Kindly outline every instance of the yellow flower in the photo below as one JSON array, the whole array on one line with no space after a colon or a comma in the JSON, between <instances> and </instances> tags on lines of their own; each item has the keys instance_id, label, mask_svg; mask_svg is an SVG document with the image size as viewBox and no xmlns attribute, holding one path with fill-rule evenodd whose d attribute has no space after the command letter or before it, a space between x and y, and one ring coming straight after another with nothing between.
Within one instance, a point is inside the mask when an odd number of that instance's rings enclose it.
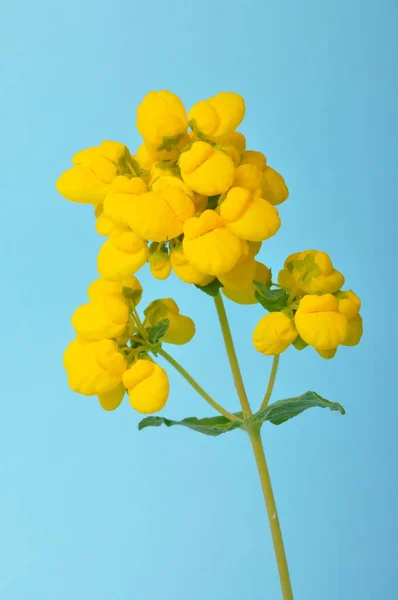
<instances>
[{"instance_id":1,"label":"yellow flower","mask_svg":"<svg viewBox=\"0 0 398 600\"><path fill-rule=\"evenodd\" d=\"M238 166L235 171L235 176L233 184L234 188L235 187L243 188L258 196L262 196L263 186L263 174L259 168L254 164L246 163Z\"/></svg>"},{"instance_id":2,"label":"yellow flower","mask_svg":"<svg viewBox=\"0 0 398 600\"><path fill-rule=\"evenodd\" d=\"M314 250L308 250L293 254L286 259L285 264L285 268L279 273L278 280L280 284L288 289L295 290L297 297L306 293L312 294L315 293L334 293L338 291L344 283L344 276L334 268L331 260L327 253Z\"/></svg>"},{"instance_id":3,"label":"yellow flower","mask_svg":"<svg viewBox=\"0 0 398 600\"><path fill-rule=\"evenodd\" d=\"M160 411L165 405L167 401L169 393L169 383L167 373L156 363L150 360L144 360L140 359L133 363L123 375L123 382L128 392L130 404L137 411L144 414L154 413Z\"/></svg>"},{"instance_id":4,"label":"yellow flower","mask_svg":"<svg viewBox=\"0 0 398 600\"><path fill-rule=\"evenodd\" d=\"M233 187L227 194L225 199L220 206L220 214L225 223L227 228L234 234L243 239L260 242L267 239L276 233L279 228L281 223L277 209L267 201L251 194L248 190L238 187Z\"/></svg>"},{"instance_id":5,"label":"yellow flower","mask_svg":"<svg viewBox=\"0 0 398 600\"><path fill-rule=\"evenodd\" d=\"M149 253L148 262L149 262L151 274L158 280L164 280L170 275L171 271L171 267L170 258L167 252L161 251L157 251Z\"/></svg>"},{"instance_id":6,"label":"yellow flower","mask_svg":"<svg viewBox=\"0 0 398 600\"><path fill-rule=\"evenodd\" d=\"M126 302L122 296L118 294L108 294L93 302L86 303L78 307L75 311L72 317L72 324L77 334L89 340L99 340L105 338L115 338L121 335L125 331L129 316L129 310Z\"/></svg>"},{"instance_id":7,"label":"yellow flower","mask_svg":"<svg viewBox=\"0 0 398 600\"><path fill-rule=\"evenodd\" d=\"M101 247L97 258L98 271L103 278L110 281L117 281L122 280L139 270L145 264L148 254L148 248L146 242L135 233L130 230L124 229L115 229L111 234L109 238Z\"/></svg>"},{"instance_id":8,"label":"yellow flower","mask_svg":"<svg viewBox=\"0 0 398 600\"><path fill-rule=\"evenodd\" d=\"M137 306L142 296L142 287L139 282L134 276L130 276L125 279L118 281L110 281L100 278L93 281L88 288L88 296L91 302L96 302L98 301L102 302L103 298L108 295L118 294L123 297L123 287L129 288L133 291L139 292L134 303Z\"/></svg>"},{"instance_id":9,"label":"yellow flower","mask_svg":"<svg viewBox=\"0 0 398 600\"><path fill-rule=\"evenodd\" d=\"M147 187L143 179L137 177L129 178L125 176L118 176L111 184L103 204L103 212L104 216L118 226L127 227L129 218L136 205L139 201L139 197L147 191Z\"/></svg>"},{"instance_id":10,"label":"yellow flower","mask_svg":"<svg viewBox=\"0 0 398 600\"><path fill-rule=\"evenodd\" d=\"M109 236L115 227L115 223L106 217L103 212L103 202L95 207L95 214L96 220L95 227L98 234L102 236Z\"/></svg>"},{"instance_id":11,"label":"yellow flower","mask_svg":"<svg viewBox=\"0 0 398 600\"><path fill-rule=\"evenodd\" d=\"M133 157L138 163L141 169L147 170L151 170L151 169L157 160L153 154L152 149L145 144L141 144L137 149L136 153Z\"/></svg>"},{"instance_id":12,"label":"yellow flower","mask_svg":"<svg viewBox=\"0 0 398 600\"><path fill-rule=\"evenodd\" d=\"M114 341L107 339L96 341L89 341L79 338L77 338L70 343L66 349L64 355L64 366L67 372L69 385L73 391L86 395L98 395L110 392L119 386L127 366L126 360L118 350Z\"/></svg>"},{"instance_id":13,"label":"yellow flower","mask_svg":"<svg viewBox=\"0 0 398 600\"><path fill-rule=\"evenodd\" d=\"M235 166L238 166L241 161L242 153L243 155L246 145L246 140L243 134L234 131L229 134L218 138L212 138L214 142L221 145L223 150L225 151L232 160Z\"/></svg>"},{"instance_id":14,"label":"yellow flower","mask_svg":"<svg viewBox=\"0 0 398 600\"><path fill-rule=\"evenodd\" d=\"M248 151L243 152L240 164L243 165L248 165L246 164L255 165L262 173L266 166L266 158L264 154L260 152L256 151L246 150Z\"/></svg>"},{"instance_id":15,"label":"yellow flower","mask_svg":"<svg viewBox=\"0 0 398 600\"><path fill-rule=\"evenodd\" d=\"M196 284L204 287L214 280L214 276L203 273L199 271L189 262L184 253L182 244L179 244L171 248L170 257L171 266L177 277L183 281L190 284Z\"/></svg>"},{"instance_id":16,"label":"yellow flower","mask_svg":"<svg viewBox=\"0 0 398 600\"><path fill-rule=\"evenodd\" d=\"M358 296L351 290L337 292L336 296L339 302L339 311L346 316L348 320L354 319L358 314L361 307L361 302Z\"/></svg>"},{"instance_id":17,"label":"yellow flower","mask_svg":"<svg viewBox=\"0 0 398 600\"><path fill-rule=\"evenodd\" d=\"M263 317L258 323L254 330L252 338L255 349L259 352L266 355L277 355L285 351L288 347L296 338L298 334L294 326L293 320L285 314L281 312L271 312Z\"/></svg>"},{"instance_id":18,"label":"yellow flower","mask_svg":"<svg viewBox=\"0 0 398 600\"><path fill-rule=\"evenodd\" d=\"M174 94L165 90L160 91L154 91L147 94L137 109L137 119L136 124L138 130L145 142L157 150L164 144L172 140L179 141L178 138L186 134L188 123L186 112L183 104L179 98Z\"/></svg>"},{"instance_id":19,"label":"yellow flower","mask_svg":"<svg viewBox=\"0 0 398 600\"><path fill-rule=\"evenodd\" d=\"M164 319L168 319L169 323L168 329L162 338L163 342L179 345L187 344L193 337L195 333L195 325L192 319L179 313L179 306L170 298L166 298L152 301L144 311L146 317L144 325L148 327L155 326Z\"/></svg>"},{"instance_id":20,"label":"yellow flower","mask_svg":"<svg viewBox=\"0 0 398 600\"><path fill-rule=\"evenodd\" d=\"M225 224L221 217L213 210L206 210L198 217L193 217L187 220L184 225L184 234L183 247L184 253L189 262L200 272L216 276L230 271L237 263L244 251L242 241L225 227Z\"/></svg>"},{"instance_id":21,"label":"yellow flower","mask_svg":"<svg viewBox=\"0 0 398 600\"><path fill-rule=\"evenodd\" d=\"M303 340L308 344L313 346L318 350L327 350L334 349L345 340L348 329L348 322L346 317L339 312L339 304L337 299L331 294L328 293L323 295L306 295L301 300L295 316L295 322L297 330Z\"/></svg>"},{"instance_id":22,"label":"yellow flower","mask_svg":"<svg viewBox=\"0 0 398 600\"><path fill-rule=\"evenodd\" d=\"M232 184L234 180L235 167L233 162L227 154L202 141L194 142L188 151L182 153L179 160L179 164L182 178L189 187L196 192L208 196L217 195L226 192Z\"/></svg>"},{"instance_id":23,"label":"yellow flower","mask_svg":"<svg viewBox=\"0 0 398 600\"><path fill-rule=\"evenodd\" d=\"M277 205L283 202L288 198L289 192L288 188L283 177L276 171L270 167L266 166L263 172L263 192L262 194L264 198L274 205Z\"/></svg>"},{"instance_id":24,"label":"yellow flower","mask_svg":"<svg viewBox=\"0 0 398 600\"><path fill-rule=\"evenodd\" d=\"M242 260L241 260L228 272L218 276L219 281L229 290L247 290L251 285L255 277L256 267L256 262L253 255L249 252L247 256Z\"/></svg>"},{"instance_id":25,"label":"yellow flower","mask_svg":"<svg viewBox=\"0 0 398 600\"><path fill-rule=\"evenodd\" d=\"M258 301L255 296L255 292L257 291L257 287L252 282L246 290L234 290L224 286L222 289L223 294L229 299L239 304L244 305L256 304ZM270 270L263 264L256 261L255 265L256 267L253 281L257 281L260 283L266 284L270 281L271 274Z\"/></svg>"},{"instance_id":26,"label":"yellow flower","mask_svg":"<svg viewBox=\"0 0 398 600\"><path fill-rule=\"evenodd\" d=\"M148 192L140 196L129 216L129 226L139 235L145 239L159 242L170 240L182 234L184 222L195 213L195 206L192 200L183 190L176 186L172 185L166 185L162 191L156 191Z\"/></svg>"},{"instance_id":27,"label":"yellow flower","mask_svg":"<svg viewBox=\"0 0 398 600\"><path fill-rule=\"evenodd\" d=\"M95 147L84 150L75 154L72 160L74 166L70 169L61 174L56 183L56 187L59 193L67 199L74 202L85 203L90 203L97 205L104 201L109 185L114 180L116 176L122 173L125 167L125 162L129 154L127 148L122 144L115 142L103 142L100 147Z\"/></svg>"},{"instance_id":28,"label":"yellow flower","mask_svg":"<svg viewBox=\"0 0 398 600\"><path fill-rule=\"evenodd\" d=\"M337 351L337 347L332 349L323 350L317 349L317 353L323 358L326 359L330 359L334 357Z\"/></svg>"},{"instance_id":29,"label":"yellow flower","mask_svg":"<svg viewBox=\"0 0 398 600\"><path fill-rule=\"evenodd\" d=\"M363 326L362 317L358 314L348 321L348 328L346 336L342 344L346 346L354 346L358 344L362 336L363 332Z\"/></svg>"},{"instance_id":30,"label":"yellow flower","mask_svg":"<svg viewBox=\"0 0 398 600\"><path fill-rule=\"evenodd\" d=\"M191 143L191 139L187 133L181 137L176 139L172 144L166 144L166 148L159 150L147 144L146 145L149 153L153 160L158 161L170 161L175 168L175 161L178 159L181 152L187 145Z\"/></svg>"},{"instance_id":31,"label":"yellow flower","mask_svg":"<svg viewBox=\"0 0 398 600\"><path fill-rule=\"evenodd\" d=\"M98 394L98 399L100 404L104 410L111 411L115 410L120 405L122 401L126 391L124 385L120 384L119 386L109 392Z\"/></svg>"},{"instance_id":32,"label":"yellow flower","mask_svg":"<svg viewBox=\"0 0 398 600\"><path fill-rule=\"evenodd\" d=\"M196 129L208 137L217 137L224 136L234 131L244 118L245 110L245 106L244 99L238 94L231 92L220 92L219 94L206 100L196 103L189 112L189 120Z\"/></svg>"}]
</instances>

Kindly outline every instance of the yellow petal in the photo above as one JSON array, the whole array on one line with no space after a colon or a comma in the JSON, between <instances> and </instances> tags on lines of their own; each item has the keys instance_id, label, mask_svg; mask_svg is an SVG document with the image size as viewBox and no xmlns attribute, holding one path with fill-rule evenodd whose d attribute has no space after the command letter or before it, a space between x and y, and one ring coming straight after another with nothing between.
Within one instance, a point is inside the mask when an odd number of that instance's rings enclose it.
<instances>
[{"instance_id":1,"label":"yellow petal","mask_svg":"<svg viewBox=\"0 0 398 600\"><path fill-rule=\"evenodd\" d=\"M252 336L253 344L257 351L266 355L277 355L285 351L290 344L295 340L298 335L293 322L287 315L281 312L273 312L264 316L259 322L255 328Z\"/></svg>"}]
</instances>

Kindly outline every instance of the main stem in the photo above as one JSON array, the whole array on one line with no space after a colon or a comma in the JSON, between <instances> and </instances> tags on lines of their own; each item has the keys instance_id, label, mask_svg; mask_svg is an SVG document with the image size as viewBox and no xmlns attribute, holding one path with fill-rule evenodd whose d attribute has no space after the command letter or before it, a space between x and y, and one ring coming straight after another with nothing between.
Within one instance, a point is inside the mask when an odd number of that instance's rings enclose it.
<instances>
[{"instance_id":1,"label":"main stem","mask_svg":"<svg viewBox=\"0 0 398 600\"><path fill-rule=\"evenodd\" d=\"M246 418L250 417L252 413L243 381L236 353L228 320L222 298L220 292L214 299L217 312L220 323L226 349L228 355L235 386L237 391L244 415Z\"/></svg>"},{"instance_id":2,"label":"main stem","mask_svg":"<svg viewBox=\"0 0 398 600\"><path fill-rule=\"evenodd\" d=\"M293 600L293 596L285 550L271 482L263 448L259 427L248 427L248 432L256 461L270 526L278 569L283 600ZM244 415L247 419L252 414L243 381L224 305L220 293L215 299L215 303L229 360L235 384ZM268 403L272 390L278 365L278 360L274 360L269 384L263 403Z\"/></svg>"},{"instance_id":3,"label":"main stem","mask_svg":"<svg viewBox=\"0 0 398 600\"><path fill-rule=\"evenodd\" d=\"M279 574L283 600L293 600L293 594L290 579L288 566L279 519L274 496L270 477L266 461L259 428L257 428L249 431L249 435L256 461L268 517Z\"/></svg>"}]
</instances>

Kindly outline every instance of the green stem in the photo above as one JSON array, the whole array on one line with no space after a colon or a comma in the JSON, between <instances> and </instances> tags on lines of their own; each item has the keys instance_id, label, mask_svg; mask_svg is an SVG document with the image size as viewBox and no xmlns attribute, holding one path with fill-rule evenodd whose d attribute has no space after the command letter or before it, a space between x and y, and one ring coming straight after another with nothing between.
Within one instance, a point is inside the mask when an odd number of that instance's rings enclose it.
<instances>
[{"instance_id":1,"label":"green stem","mask_svg":"<svg viewBox=\"0 0 398 600\"><path fill-rule=\"evenodd\" d=\"M276 505L269 473L263 447L259 428L254 428L248 431L256 461L270 526L276 560L278 568L283 600L293 600L293 594L290 579L286 555Z\"/></svg>"},{"instance_id":2,"label":"green stem","mask_svg":"<svg viewBox=\"0 0 398 600\"><path fill-rule=\"evenodd\" d=\"M190 385L194 388L196 392L206 400L212 407L224 416L231 421L241 422L241 419L235 415L231 413L225 409L212 398L207 393L175 359L165 351L162 349L157 353L160 355L175 368Z\"/></svg>"},{"instance_id":3,"label":"green stem","mask_svg":"<svg viewBox=\"0 0 398 600\"><path fill-rule=\"evenodd\" d=\"M273 362L270 376L266 392L263 401L259 410L263 410L268 404L271 397L277 373L279 362L280 355L275 355L273 358Z\"/></svg>"},{"instance_id":4,"label":"green stem","mask_svg":"<svg viewBox=\"0 0 398 600\"><path fill-rule=\"evenodd\" d=\"M234 382L245 418L249 418L252 414L250 406L241 373L235 349L229 324L221 294L219 293L214 299L217 312L220 323L226 349L230 364Z\"/></svg>"}]
</instances>

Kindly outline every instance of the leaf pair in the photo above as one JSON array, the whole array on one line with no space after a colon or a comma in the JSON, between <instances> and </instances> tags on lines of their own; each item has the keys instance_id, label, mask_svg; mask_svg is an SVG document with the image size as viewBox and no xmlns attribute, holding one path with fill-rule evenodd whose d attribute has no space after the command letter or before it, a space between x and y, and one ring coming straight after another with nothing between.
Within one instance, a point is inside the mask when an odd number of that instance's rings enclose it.
<instances>
[{"instance_id":1,"label":"leaf pair","mask_svg":"<svg viewBox=\"0 0 398 600\"><path fill-rule=\"evenodd\" d=\"M195 417L189 417L179 421L172 420L162 417L151 416L144 419L138 425L139 430L152 426L157 427L163 425L170 427L177 425L183 426L203 434L211 436L217 436L239 428L244 429L253 424L261 424L266 421L268 421L275 425L279 425L296 416L308 409L314 407L328 408L334 411L338 411L342 414L346 413L341 404L335 402L331 402L323 398L313 391L309 391L299 396L278 401L268 406L263 410L253 415L250 419L244 420L242 412L234 413L242 422L232 421L223 416L219 416L199 419Z\"/></svg>"}]
</instances>

